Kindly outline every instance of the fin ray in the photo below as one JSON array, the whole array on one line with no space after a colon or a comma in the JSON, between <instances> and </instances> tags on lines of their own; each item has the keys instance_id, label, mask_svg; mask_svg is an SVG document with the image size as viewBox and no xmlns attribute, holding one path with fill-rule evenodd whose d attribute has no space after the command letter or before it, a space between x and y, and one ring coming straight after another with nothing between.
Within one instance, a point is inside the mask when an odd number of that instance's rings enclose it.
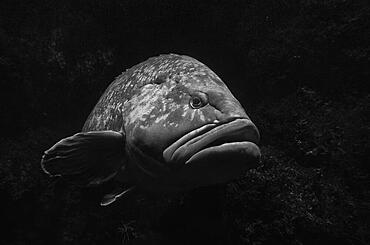
<instances>
[{"instance_id":1,"label":"fin ray","mask_svg":"<svg viewBox=\"0 0 370 245\"><path fill-rule=\"evenodd\" d=\"M65 176L73 182L83 185L92 185L99 184L113 178L124 164L124 148L125 142L123 133L107 130L109 131L93 131L75 134L75 135L65 138L58 142L48 150L44 154L41 161L41 167L46 173L52 176Z\"/></svg>"}]
</instances>

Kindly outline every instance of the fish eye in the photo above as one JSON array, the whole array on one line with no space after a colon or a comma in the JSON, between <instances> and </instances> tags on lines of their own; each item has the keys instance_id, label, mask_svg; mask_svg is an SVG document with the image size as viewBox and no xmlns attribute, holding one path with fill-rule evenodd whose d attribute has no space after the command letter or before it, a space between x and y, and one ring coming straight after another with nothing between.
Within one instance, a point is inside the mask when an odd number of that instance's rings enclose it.
<instances>
[{"instance_id":1,"label":"fish eye","mask_svg":"<svg viewBox=\"0 0 370 245\"><path fill-rule=\"evenodd\" d=\"M199 95L195 95L191 98L189 103L192 108L194 109L198 109L202 107L207 104L207 99L205 93L203 96Z\"/></svg>"}]
</instances>

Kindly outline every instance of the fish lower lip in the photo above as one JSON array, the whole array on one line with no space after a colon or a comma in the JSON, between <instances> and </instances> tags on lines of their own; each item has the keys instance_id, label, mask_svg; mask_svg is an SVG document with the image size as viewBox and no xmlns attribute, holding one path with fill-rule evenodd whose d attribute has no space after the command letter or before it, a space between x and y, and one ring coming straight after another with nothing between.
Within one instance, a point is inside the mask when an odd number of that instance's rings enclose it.
<instances>
[{"instance_id":1,"label":"fish lower lip","mask_svg":"<svg viewBox=\"0 0 370 245\"><path fill-rule=\"evenodd\" d=\"M260 151L257 145L251 142L235 142L231 143L227 143L217 146L206 148L198 152L194 155L186 162L186 166L180 172L178 179L195 186L203 186L227 182L240 176L245 170L258 167L260 164Z\"/></svg>"},{"instance_id":2,"label":"fish lower lip","mask_svg":"<svg viewBox=\"0 0 370 245\"><path fill-rule=\"evenodd\" d=\"M212 124L206 125L189 133L178 140L164 151L163 156L166 162L170 162L178 164L185 163L187 164L202 159L207 160L207 155L221 155L221 153L225 155L241 156L250 155L259 157L260 154L258 146L256 144L259 140L259 134L255 125L248 119L235 119L234 121L219 125Z\"/></svg>"}]
</instances>

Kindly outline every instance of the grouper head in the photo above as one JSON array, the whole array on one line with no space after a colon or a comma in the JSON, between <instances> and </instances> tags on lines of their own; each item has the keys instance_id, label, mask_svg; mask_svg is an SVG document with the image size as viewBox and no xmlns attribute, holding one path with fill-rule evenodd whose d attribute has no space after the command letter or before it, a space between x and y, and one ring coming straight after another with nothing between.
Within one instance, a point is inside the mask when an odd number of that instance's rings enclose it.
<instances>
[{"instance_id":1,"label":"grouper head","mask_svg":"<svg viewBox=\"0 0 370 245\"><path fill-rule=\"evenodd\" d=\"M181 55L169 54L151 58L127 70L113 81L101 97L87 119L81 132L61 140L44 153L41 163L42 169L51 176L61 175L85 185L96 185L114 179L152 191L174 191L227 182L240 176L246 170L259 166L260 151L257 145L260 136L257 129L239 102L233 95L223 81L208 67L194 58ZM118 195L111 195L106 203L110 203Z\"/></svg>"},{"instance_id":2,"label":"grouper head","mask_svg":"<svg viewBox=\"0 0 370 245\"><path fill-rule=\"evenodd\" d=\"M137 178L145 185L156 190L168 190L187 189L200 186L226 182L239 176L247 169L256 167L259 163L260 151L257 145L259 138L259 132L239 102L232 94L228 88L216 74L203 64L192 58L180 55L176 60L171 62L153 81L141 87L141 91L132 98L133 104L125 114L126 118L125 126L127 138L127 149L133 160L131 164L140 177Z\"/></svg>"}]
</instances>

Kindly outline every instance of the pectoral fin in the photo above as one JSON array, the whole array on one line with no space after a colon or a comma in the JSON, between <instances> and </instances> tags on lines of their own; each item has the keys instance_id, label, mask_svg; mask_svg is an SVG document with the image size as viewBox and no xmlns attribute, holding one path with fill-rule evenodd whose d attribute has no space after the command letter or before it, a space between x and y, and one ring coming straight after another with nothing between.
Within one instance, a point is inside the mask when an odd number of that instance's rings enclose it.
<instances>
[{"instance_id":1,"label":"pectoral fin","mask_svg":"<svg viewBox=\"0 0 370 245\"><path fill-rule=\"evenodd\" d=\"M41 167L46 173L52 176L64 176L78 184L85 185L96 185L106 181L114 177L124 164L125 144L125 138L124 133L112 131L91 131L89 132L79 133L61 140L48 150L44 154L41 161Z\"/></svg>"}]
</instances>

